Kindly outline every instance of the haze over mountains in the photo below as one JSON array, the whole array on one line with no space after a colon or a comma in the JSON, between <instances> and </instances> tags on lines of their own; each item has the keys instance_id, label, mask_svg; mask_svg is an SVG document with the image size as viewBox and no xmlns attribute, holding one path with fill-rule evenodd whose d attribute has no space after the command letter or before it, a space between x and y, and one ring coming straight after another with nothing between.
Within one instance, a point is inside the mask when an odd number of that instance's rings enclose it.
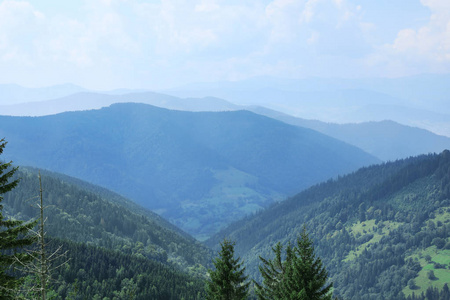
<instances>
[{"instance_id":1,"label":"haze over mountains","mask_svg":"<svg viewBox=\"0 0 450 300\"><path fill-rule=\"evenodd\" d=\"M285 248L294 242L305 227L328 273L325 285L333 281L330 298L357 300L450 300L450 0L374 1L343 0L185 1L102 0L60 1L0 0L0 175L14 174L22 179L18 185L0 179L0 223L9 218L29 223L39 213L32 205L42 188L48 225L49 253L61 244L71 260L52 274L54 281L45 287L46 278L22 275L10 262L19 250L7 248L23 235L15 236L19 229L0 226L0 243L0 298L38 298L35 289L54 299L202 300L221 292L230 277L225 271L240 269L240 265L224 269L212 261L227 253L223 238L229 238L236 257L241 256L249 283L249 300L256 300L259 283L267 286L271 298L315 298L309 291L324 284ZM273 260L278 242L284 247L275 267L266 274L257 266ZM298 254L309 252L307 243L298 243ZM23 280L9 283L8 275L23 276ZM225 279L214 288L207 283L216 278ZM260 281L265 275L274 275L275 280ZM239 291L248 285L238 282ZM43 288L32 288L40 281Z\"/></svg>"},{"instance_id":2,"label":"haze over mountains","mask_svg":"<svg viewBox=\"0 0 450 300\"><path fill-rule=\"evenodd\" d=\"M282 113L261 107L250 107L249 110L290 124L302 127L310 128L358 147L384 161L394 161L394 160L427 153L437 153L450 148L450 138L445 136L437 135L429 131L420 128L403 125L389 120L372 122L352 123L344 124L328 123L315 120L309 120L298 118Z\"/></svg>"},{"instance_id":3,"label":"haze over mountains","mask_svg":"<svg viewBox=\"0 0 450 300\"><path fill-rule=\"evenodd\" d=\"M317 119L323 121L344 123L392 119L376 112L370 112L370 107L384 107L383 113L388 114L388 108L398 108L391 111L392 115L396 116L393 120L404 124L395 118L407 119L414 111L427 112L435 117L447 118L450 113L448 102L450 75L426 74L416 76L396 78L337 79L331 78L286 79L269 77L256 77L252 79L237 81L199 83L175 88L157 91L157 92L184 98L191 97L197 98L210 97L217 97L237 105L256 105L263 106L299 117L307 119ZM88 92L84 88L70 84L60 85L48 88L26 88L15 85L8 85L2 84L0 88L0 105L6 105L56 99L82 92ZM109 91L90 91L96 93L116 95L138 92L144 92L144 90L116 89ZM358 111L365 111L367 115L353 115ZM416 124L405 124L419 126L416 119Z\"/></svg>"},{"instance_id":4,"label":"haze over mountains","mask_svg":"<svg viewBox=\"0 0 450 300\"><path fill-rule=\"evenodd\" d=\"M450 76L432 74L391 79L385 78L351 79L313 78L297 80L265 77L233 82L205 83L194 84L164 91L169 94L181 97L194 97L213 96L225 99L236 104L247 105L260 105L298 117L308 119L314 119L327 122L344 123L391 120L407 125L423 128L442 135L450 136L450 109L448 96L450 92Z\"/></svg>"},{"instance_id":5,"label":"haze over mountains","mask_svg":"<svg viewBox=\"0 0 450 300\"><path fill-rule=\"evenodd\" d=\"M384 161L397 159L427 153L438 153L450 147L450 138L445 136L450 123L446 100L448 88L448 75L424 75L414 77L395 79L336 80L332 79L315 79L291 80L268 78L257 78L245 81L202 84L171 90L165 92L178 95L200 97L202 98L181 98L155 92L121 89L102 92L93 92L71 85L56 86L45 89L34 89L8 85L0 85L0 115L31 116L39 116L71 111L94 109L108 106L114 103L133 102L144 103L170 109L190 111L225 111L245 109L291 124L316 130L356 146ZM300 108L305 118L293 117ZM62 97L48 100L42 100L50 95L58 95ZM343 124L329 123L330 120L353 123ZM221 96L227 100L210 96L209 95ZM425 131L418 128L427 128L433 132ZM324 122L311 119L315 116ZM234 104L226 100L231 101L245 105ZM276 107L278 111L266 107ZM394 120L397 122L384 122L388 120ZM432 132L444 134L440 136Z\"/></svg>"},{"instance_id":6,"label":"haze over mountains","mask_svg":"<svg viewBox=\"0 0 450 300\"><path fill-rule=\"evenodd\" d=\"M147 91L116 90L109 92L91 92L73 86L57 87L55 92L41 90L22 92L29 100L21 103L13 97L15 104L0 105L0 137L7 137L8 145L2 158L20 165L27 165L59 172L105 187L129 198L136 204L107 191L62 175L48 174L53 194L47 196L59 207L51 222L62 225L52 235L120 251L131 257L159 261L180 267L192 275L203 277L210 257L208 251L189 235L215 249L224 235L237 241L237 252L244 257L250 276L257 279L258 255L269 256L271 247L279 240L285 244L295 239L299 226L306 223L335 284L336 294L351 299L360 299L370 295L390 299L400 299L417 291L425 292L431 285L441 290L449 275L447 268L450 243L448 239L449 152L374 165L379 163L450 148L450 138L427 130L387 120L340 124L295 117L296 107L325 115L334 111L340 117L359 111L358 118L370 120L379 113L397 120L403 116L419 123L429 117L436 123L448 124L446 108L440 109L443 119L436 118L436 112L425 113L435 103L437 112L444 102L444 87L430 94L433 98L428 106L418 101L400 99L395 88L373 91L344 86L342 90L296 91L270 89L261 92L256 85L247 89L249 98L260 92L262 98L280 99L278 106L294 107L288 114L264 106L264 102L235 104L217 97L185 98ZM7 199L6 212L20 219L31 218L30 212L19 200ZM24 188L30 190L35 170L24 170ZM438 277L433 281L427 279L427 270L434 270ZM150 209L169 220L171 224L146 209ZM196 292L200 293L201 279L197 279ZM100 198L88 193L100 191ZM56 94L54 99L38 98ZM417 287L408 281L417 278ZM60 178L70 183L61 185ZM232 87L227 92L239 92ZM423 255L433 257L428 262Z\"/></svg>"},{"instance_id":7,"label":"haze over mountains","mask_svg":"<svg viewBox=\"0 0 450 300\"><path fill-rule=\"evenodd\" d=\"M362 166L379 162L376 158L355 147L309 129L294 126L246 111L197 113L167 110L143 104L116 104L99 110L65 113L42 117L0 117L0 135L8 137L9 142L5 157L19 164L45 168L77 177L109 188L165 216L186 231L197 236L206 236L217 231L220 227L311 185L339 174L344 174Z\"/></svg>"},{"instance_id":8,"label":"haze over mountains","mask_svg":"<svg viewBox=\"0 0 450 300\"><path fill-rule=\"evenodd\" d=\"M44 116L69 111L78 111L96 109L109 106L115 103L124 103L131 102L148 104L169 109L191 111L225 111L242 109L242 107L231 103L224 100L212 97L182 99L164 94L146 91L147 92L127 92L123 94L84 92L71 94L64 97L50 100L29 102L7 105L0 105L1 114L15 116Z\"/></svg>"},{"instance_id":9,"label":"haze over mountains","mask_svg":"<svg viewBox=\"0 0 450 300\"><path fill-rule=\"evenodd\" d=\"M28 88L15 84L0 84L0 105L14 105L14 104L48 100L63 97L85 91L85 89L81 87L74 85L70 84L58 85L50 87L34 88Z\"/></svg>"},{"instance_id":10,"label":"haze over mountains","mask_svg":"<svg viewBox=\"0 0 450 300\"><path fill-rule=\"evenodd\" d=\"M24 132L33 127L27 133L15 132L9 140L15 144L13 159L22 164L37 165L92 181L120 192L164 215L189 232L203 238L231 221L322 180L380 160L388 161L426 153L438 153L450 147L450 138L422 129L384 120L349 124L337 124L294 117L298 108L311 117L318 113L339 118L347 114L346 120L382 120L383 116L408 122L403 116L414 119L411 123L421 123L425 117L444 124L439 129L445 131L447 120L445 101L448 76L423 76L399 79L346 80L318 79L292 80L261 78L246 81L203 84L165 91L174 94L204 98L181 98L160 93L122 89L103 92L91 92L73 85L64 85L41 89L33 89L10 85L0 85L0 115L31 116L48 116L71 110L76 113L34 119L24 118L2 118L1 133L7 138L11 133L6 123L21 121ZM331 151L324 159L317 156L314 149L324 149L327 138L318 132L357 147L373 156L370 160L352 161L346 169L341 167L350 160L344 158L338 162L331 162ZM222 205L236 204L236 211L206 225L206 217L198 208L207 208L212 213L211 207L218 203L217 199L222 199ZM44 132L48 143L44 154L27 153L27 143L33 142ZM128 102L149 104L178 112L141 106L148 116L132 105L114 106L95 112L90 110ZM296 160L294 152L304 160L315 160L321 167L291 163ZM301 134L295 139L303 141L294 147L285 133L293 131ZM179 211L167 211L172 198L180 202ZM420 100L427 88L435 88L428 102ZM285 162L281 160L287 142L292 149ZM440 120L434 111L427 117L425 110L433 108L437 111L442 106ZM139 186L130 191L125 187L130 181ZM238 110L247 110L270 118L263 118ZM86 174L91 161L98 167ZM151 162L144 171L140 163L147 160ZM388 113L381 113L373 107L385 107ZM235 124L253 124L244 130ZM303 169L295 174L288 170L295 167ZM286 124L295 125L295 129L272 120L279 120ZM183 113L179 111L206 112L201 114ZM140 174L138 179L130 179L130 174ZM176 182L179 187L174 194L172 185ZM161 206L162 198L167 199L166 206ZM243 167L243 161L249 165L252 160L254 165ZM75 154L68 161L64 155ZM180 166L185 166L176 171L168 171ZM110 173L121 174L112 179ZM281 111L268 108L263 105L275 107ZM366 115L362 112L368 109L371 115ZM85 165L78 169L77 161ZM71 132L70 136L64 136L64 131ZM270 172L262 170L263 163ZM54 123L60 124L55 128L51 128ZM219 134L224 140L215 139ZM417 83L411 90L408 86ZM219 96L228 100L209 96ZM88 158L82 153L90 153ZM337 145L334 140L330 145Z\"/></svg>"}]
</instances>

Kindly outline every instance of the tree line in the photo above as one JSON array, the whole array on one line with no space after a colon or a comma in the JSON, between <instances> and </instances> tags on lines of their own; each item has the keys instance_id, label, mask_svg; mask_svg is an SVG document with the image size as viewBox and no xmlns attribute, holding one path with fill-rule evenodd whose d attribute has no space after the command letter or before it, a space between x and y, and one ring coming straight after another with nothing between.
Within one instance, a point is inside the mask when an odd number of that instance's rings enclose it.
<instances>
[{"instance_id":1,"label":"tree line","mask_svg":"<svg viewBox=\"0 0 450 300\"><path fill-rule=\"evenodd\" d=\"M312 242L304 226L294 246L288 244L284 252L281 243L277 243L272 249L275 258L270 259L260 258L262 264L259 268L263 281L259 283L253 280L255 294L259 300L332 300L332 283L327 282L328 274L320 258L316 256ZM250 298L250 282L245 274L245 268L239 258L235 258L234 247L235 243L225 238L218 256L214 262L215 270L210 272L210 278L206 286L206 300L220 300L237 299L242 300Z\"/></svg>"}]
</instances>

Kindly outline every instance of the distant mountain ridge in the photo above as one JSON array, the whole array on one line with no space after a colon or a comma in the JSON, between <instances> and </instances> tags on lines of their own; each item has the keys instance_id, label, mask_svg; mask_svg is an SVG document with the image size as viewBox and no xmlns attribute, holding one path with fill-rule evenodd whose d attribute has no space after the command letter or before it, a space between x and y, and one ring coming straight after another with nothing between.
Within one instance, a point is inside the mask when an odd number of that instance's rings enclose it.
<instances>
[{"instance_id":1,"label":"distant mountain ridge","mask_svg":"<svg viewBox=\"0 0 450 300\"><path fill-rule=\"evenodd\" d=\"M0 114L12 116L45 116L70 111L81 111L94 109L98 109L109 106L116 103L142 103L156 106L168 109L188 111L220 111L237 110L241 108L224 100L212 97L179 99L180 98L158 93L145 91L147 92L129 92L124 94L85 92L76 93L55 99L22 103L11 105L0 105Z\"/></svg>"},{"instance_id":2,"label":"distant mountain ridge","mask_svg":"<svg viewBox=\"0 0 450 300\"><path fill-rule=\"evenodd\" d=\"M222 98L239 105L259 105L304 119L317 119L325 122L342 123L347 123L390 120L403 124L427 129L438 134L450 137L450 74L424 74L422 75L399 78L368 78L356 79L322 78L287 79L265 77L258 77L240 81L209 83L199 83L162 91L161 92L180 97L202 97L206 95Z\"/></svg>"},{"instance_id":3,"label":"distant mountain ridge","mask_svg":"<svg viewBox=\"0 0 450 300\"><path fill-rule=\"evenodd\" d=\"M198 237L210 235L226 224L268 205L276 199L281 199L313 184L337 175L346 173L364 165L375 164L378 160L359 149L309 129L294 126L246 111L224 112L192 112L172 111L143 104L130 104L117 104L98 110L66 113L43 117L0 117L0 135L5 136L9 143L4 155L19 164L36 166L71 175L111 189L124 195L144 206L158 212L186 231Z\"/></svg>"},{"instance_id":4,"label":"distant mountain ridge","mask_svg":"<svg viewBox=\"0 0 450 300\"><path fill-rule=\"evenodd\" d=\"M280 78L265 76L238 81L232 81L196 83L161 91L165 93L183 97L189 96L198 97L204 93L217 96L237 103L254 104L256 100L260 102L253 92L259 91L267 93L271 91L275 92L290 93L292 97L298 92L318 96L317 100L330 101L323 95L336 92L344 100L360 101L366 104L376 99L379 104L410 105L416 107L450 114L450 108L446 107L449 98L450 90L449 84L450 80L450 74L423 74L420 75L396 78L322 78L314 77L298 79ZM228 92L227 96L215 94ZM268 99L274 100L273 95L269 95ZM253 97L248 97L249 93L253 93ZM361 97L369 95L368 99ZM291 98L287 94L285 99ZM298 98L299 102L304 99ZM353 99L345 96L355 97Z\"/></svg>"},{"instance_id":5,"label":"distant mountain ridge","mask_svg":"<svg viewBox=\"0 0 450 300\"><path fill-rule=\"evenodd\" d=\"M298 118L285 114L261 107L249 107L248 110L294 125L309 128L320 132L358 147L384 161L392 161L422 154L435 153L439 153L446 149L450 149L450 138L445 136L440 136L423 129L404 125L388 120L373 122L339 124L322 122L317 120L309 120Z\"/></svg>"},{"instance_id":6,"label":"distant mountain ridge","mask_svg":"<svg viewBox=\"0 0 450 300\"><path fill-rule=\"evenodd\" d=\"M55 114L67 111L79 111L103 108L115 103L125 103L130 102L143 103L174 110L191 111L224 111L247 110L297 126L310 128L358 147L384 161L394 160L427 153L438 153L450 147L450 137L439 136L431 132L420 129L382 120L375 122L368 122L345 124L326 123L315 120L302 119L260 106L242 106L236 105L222 99L212 97L198 98L180 98L158 93L145 91L137 92L131 92L127 90L122 90L115 92L113 91L106 93L83 92L52 100L23 103L12 105L0 105L0 114L18 116L41 116ZM439 116L435 113L430 113L429 117L445 127L445 116ZM419 116L425 113L420 110L415 111L410 109L411 114ZM366 113L359 111L356 115L362 116ZM329 94L330 97L339 97L339 95ZM387 110L393 110L388 107L378 109ZM389 117L395 117L395 114L389 113ZM374 107L371 113L378 110ZM387 116L382 112L381 116ZM365 116L359 119L364 120ZM359 102L354 99L354 103Z\"/></svg>"},{"instance_id":7,"label":"distant mountain ridge","mask_svg":"<svg viewBox=\"0 0 450 300\"><path fill-rule=\"evenodd\" d=\"M70 95L81 92L85 91L87 90L83 88L72 84L65 84L57 85L50 87L34 88L30 88L24 87L14 84L0 84L0 106L5 105L10 105L14 104L38 101L42 101L64 97Z\"/></svg>"}]
</instances>

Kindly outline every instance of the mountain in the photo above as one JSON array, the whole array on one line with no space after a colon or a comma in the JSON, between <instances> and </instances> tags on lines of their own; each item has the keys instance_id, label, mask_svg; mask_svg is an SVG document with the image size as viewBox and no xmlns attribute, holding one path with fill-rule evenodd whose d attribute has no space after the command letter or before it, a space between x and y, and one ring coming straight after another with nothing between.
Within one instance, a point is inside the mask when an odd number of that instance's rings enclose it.
<instances>
[{"instance_id":1,"label":"mountain","mask_svg":"<svg viewBox=\"0 0 450 300\"><path fill-rule=\"evenodd\" d=\"M424 75L400 78L375 78L353 79L322 78L286 79L261 77L232 82L200 83L167 90L160 92L180 97L198 97L211 96L218 97L239 105L255 105L262 106L288 114L306 119L317 119L325 122L346 123L390 120L407 125L424 128L438 134L450 137L450 110L449 106L450 84L450 74L424 74Z\"/></svg>"},{"instance_id":2,"label":"mountain","mask_svg":"<svg viewBox=\"0 0 450 300\"><path fill-rule=\"evenodd\" d=\"M396 105L372 104L356 108L341 115L341 120L349 120L346 122L356 122L373 121L392 120L404 124L415 127L423 128L440 135L450 137L450 114L442 112L437 112L428 110Z\"/></svg>"},{"instance_id":3,"label":"mountain","mask_svg":"<svg viewBox=\"0 0 450 300\"><path fill-rule=\"evenodd\" d=\"M321 181L356 169L361 166L376 163L377 159L354 147L309 129L294 126L246 111L222 112L192 112L172 111L143 104L130 104L117 104L98 110L66 113L42 117L0 117L0 136L5 136L9 143L4 156L20 165L30 165L63 173L109 188L164 216L186 231L200 238L205 238L227 224L264 207L276 200Z\"/></svg>"},{"instance_id":4,"label":"mountain","mask_svg":"<svg viewBox=\"0 0 450 300\"><path fill-rule=\"evenodd\" d=\"M14 84L0 84L0 105L10 105L20 103L38 101L42 101L50 99L58 98L85 91L85 89L75 85L71 84L67 84L57 85L49 87L37 88L28 88L24 87Z\"/></svg>"},{"instance_id":5,"label":"mountain","mask_svg":"<svg viewBox=\"0 0 450 300\"><path fill-rule=\"evenodd\" d=\"M187 271L195 265L209 266L211 259L211 252L194 239L157 215L108 190L64 175L46 171L42 171L43 200L46 207L45 213L47 218L46 228L47 234L51 237L102 247L111 250L120 250L123 254L134 255L173 266L179 267ZM33 168L20 167L14 178L20 178L20 182L16 188L5 194L2 202L4 215L21 220L28 220L36 218L40 214L36 204L39 191L38 171Z\"/></svg>"},{"instance_id":6,"label":"mountain","mask_svg":"<svg viewBox=\"0 0 450 300\"><path fill-rule=\"evenodd\" d=\"M421 154L438 153L446 149L450 149L450 137L437 135L429 131L415 127L407 126L391 121L380 121L378 122L367 122L356 124L322 124L325 126L305 126L356 146L384 161L393 161L397 159L406 158L410 156L416 156Z\"/></svg>"},{"instance_id":7,"label":"mountain","mask_svg":"<svg viewBox=\"0 0 450 300\"><path fill-rule=\"evenodd\" d=\"M302 119L260 106L239 106L218 98L209 97L201 98L187 98L183 99L153 92L131 92L127 90L119 90L108 94L87 92L79 93L61 98L51 100L30 102L13 105L0 105L0 111L2 115L24 116L44 116L69 111L78 111L103 108L115 103L122 103L133 102L149 104L163 108L187 111L222 111L247 110L294 125L313 129L362 149L380 159L385 161L399 159L426 153L438 153L450 147L450 137L440 136L428 131L414 127L402 125L396 122L382 120L375 122L368 122L345 124L329 123L313 120ZM439 128L444 129L445 117L440 117L435 112L426 117L439 122ZM404 120L407 124L421 118L424 112L420 110L415 113L410 110L416 119ZM366 112L360 111L354 115L359 116L359 120L370 119L381 119L377 117L364 117ZM378 115L396 118L395 115L390 115L386 112ZM377 115L377 109L371 107L370 114ZM343 96L330 94L329 99L335 99ZM386 111L393 111L387 106ZM419 121L417 126L423 125Z\"/></svg>"},{"instance_id":8,"label":"mountain","mask_svg":"<svg viewBox=\"0 0 450 300\"><path fill-rule=\"evenodd\" d=\"M240 108L224 100L212 97L196 98L191 98L183 99L167 95L151 92L131 92L125 93L126 91L97 93L91 92L84 92L68 95L64 97L49 100L28 102L9 105L0 105L0 114L14 116L42 116L60 113L68 111L81 111L85 110L98 109L109 106L115 103L123 103L132 102L148 104L169 109L191 111L219 111L236 110Z\"/></svg>"},{"instance_id":9,"label":"mountain","mask_svg":"<svg viewBox=\"0 0 450 300\"><path fill-rule=\"evenodd\" d=\"M303 95L320 96L316 100L328 101L325 96L329 93L338 92L338 97L345 96L340 100L350 100L367 104L367 102L381 104L406 105L450 114L450 110L447 106L450 89L449 85L450 79L450 74L424 74L414 76L394 78L319 78L315 77L296 79L280 78L264 76L237 81L232 81L197 83L187 85L162 91L162 92L182 97L199 97L205 94L217 96L241 104L260 104L269 99L275 95L265 98L263 92L281 93L283 102L289 99L295 102L294 96L298 93L303 93ZM258 100L258 97L249 97L250 93L254 95L257 91L263 97L263 101ZM297 101L305 100L298 97Z\"/></svg>"},{"instance_id":10,"label":"mountain","mask_svg":"<svg viewBox=\"0 0 450 300\"><path fill-rule=\"evenodd\" d=\"M446 149L450 149L450 138L445 136L441 136L420 128L403 125L392 121L367 122L344 124L328 123L315 120L308 120L299 118L261 107L251 106L248 110L294 125L309 128L318 131L327 135L355 146L367 152L384 161L392 161L422 154L435 153L439 153Z\"/></svg>"},{"instance_id":11,"label":"mountain","mask_svg":"<svg viewBox=\"0 0 450 300\"><path fill-rule=\"evenodd\" d=\"M295 240L305 224L314 242L318 256L322 258L329 273L330 280L334 282L334 294L345 299L403 299L414 294L421 300L421 293L445 293L444 285L450 281L450 151L446 150L440 154L426 155L363 168L351 174L316 185L284 201L275 204L265 210L231 225L206 242L209 246L218 248L218 244L225 236L236 242L236 252L245 262L249 274L254 278L258 278L259 256L269 259L273 253L271 248L279 241L284 245Z\"/></svg>"},{"instance_id":12,"label":"mountain","mask_svg":"<svg viewBox=\"0 0 450 300\"><path fill-rule=\"evenodd\" d=\"M399 78L371 78L355 79L321 78L288 79L284 78L258 77L240 81L199 83L161 91L164 95L143 90L121 89L106 91L90 92L82 88L69 84L43 88L26 88L15 85L0 85L0 113L4 115L28 115L32 116L52 114L72 110L97 109L117 102L140 102L172 109L197 111L202 110L218 111L239 109L239 105L253 105L262 106L298 117L336 123L354 123L390 120L410 126L423 128L440 135L450 137L450 111L449 106L450 74L424 74L422 75ZM83 98L93 99L93 95L86 95L82 93L108 95L107 102L87 102ZM174 97L167 103L157 97L168 98L167 94L183 98L181 102ZM139 100L131 100L129 95L150 93ZM202 105L193 104L199 97ZM40 104L32 103L40 100Z\"/></svg>"}]
</instances>

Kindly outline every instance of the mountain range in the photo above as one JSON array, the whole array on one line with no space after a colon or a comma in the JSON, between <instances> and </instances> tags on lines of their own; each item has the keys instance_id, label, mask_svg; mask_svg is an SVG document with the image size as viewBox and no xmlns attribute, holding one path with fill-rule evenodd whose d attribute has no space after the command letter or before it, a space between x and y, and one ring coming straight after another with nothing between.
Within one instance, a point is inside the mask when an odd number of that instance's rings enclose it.
<instances>
[{"instance_id":1,"label":"mountain range","mask_svg":"<svg viewBox=\"0 0 450 300\"><path fill-rule=\"evenodd\" d=\"M0 117L0 136L5 136L9 143L4 156L18 164L43 168L73 176L111 189L162 215L184 230L200 238L207 237L227 224L313 184L356 169L362 166L377 163L377 159L355 147L312 130L291 125L246 111L216 112L193 112L173 111L143 104L115 104L98 110L72 112L40 117Z\"/></svg>"},{"instance_id":2,"label":"mountain range","mask_svg":"<svg viewBox=\"0 0 450 300\"><path fill-rule=\"evenodd\" d=\"M238 110L242 108L224 100L212 97L180 99L180 98L163 94L148 91L144 92L130 92L122 94L116 94L111 92L105 93L86 92L88 91L71 94L60 98L40 101L35 101L6 105L0 105L0 110L2 115L20 116L42 116L60 113L68 111L81 111L85 110L98 109L109 106L116 103L128 103L128 102L148 104L168 109L188 111L223 111Z\"/></svg>"},{"instance_id":3,"label":"mountain range","mask_svg":"<svg viewBox=\"0 0 450 300\"><path fill-rule=\"evenodd\" d=\"M69 111L78 111L103 108L115 103L125 103L130 102L143 103L174 110L191 111L197 112L202 111L225 111L246 110L282 121L286 123L302 127L310 128L360 148L365 151L384 161L400 159L425 153L437 153L450 148L450 138L435 134L429 131L387 120L345 124L329 123L316 120L302 119L261 106L251 106L236 105L222 99L212 97L196 98L181 98L153 92L141 91L118 90L105 93L95 93L85 91L67 95L65 97L49 100L28 102L11 105L0 105L0 111L2 115L24 116L44 116ZM428 116L445 126L445 117L439 119L434 113ZM61 91L61 86L48 88L47 95ZM415 114L420 119L424 112L418 109ZM387 107L391 112L389 116L394 118L395 110ZM50 92L56 88L56 92ZM32 95L31 91L27 92Z\"/></svg>"},{"instance_id":4,"label":"mountain range","mask_svg":"<svg viewBox=\"0 0 450 300\"><path fill-rule=\"evenodd\" d=\"M348 79L326 78L285 79L266 77L261 77L232 82L198 83L162 91L164 93L180 97L197 97L212 96L224 99L239 105L255 105L262 106L294 116L306 119L312 119L336 123L348 123L390 120L407 125L426 129L440 135L450 136L450 109L448 96L450 92L450 76L446 74L425 74L421 75L399 78L378 78Z\"/></svg>"},{"instance_id":5,"label":"mountain range","mask_svg":"<svg viewBox=\"0 0 450 300\"><path fill-rule=\"evenodd\" d=\"M252 107L247 108L256 113L270 117L284 122L290 124L315 130L337 139L355 146L375 156L383 161L392 161L422 154L433 153L439 153L446 149L450 149L450 138L445 136L437 135L424 129L403 125L396 122L387 120L374 122L351 123L345 124L328 123L315 120L309 120L298 118L282 113L261 107Z\"/></svg>"},{"instance_id":6,"label":"mountain range","mask_svg":"<svg viewBox=\"0 0 450 300\"><path fill-rule=\"evenodd\" d=\"M15 219L28 220L38 215L32 205L39 189L36 168L41 169L51 250L57 243L69 252L71 261L57 273L59 284L54 292L65 298L79 290L85 298L126 298L136 294L136 299L202 299L204 282L211 264L212 251L217 251L224 237L234 240L236 254L241 257L251 279L261 280L258 270L259 257L270 259L277 241L285 246L295 241L302 227L306 227L334 285L334 294L344 299L450 299L450 151L450 138L417 127L448 135L450 111L448 107L449 77L425 75L411 78L342 80L331 79L279 80L268 78L185 87L159 93L125 89L96 93L73 85L34 89L10 85L0 85L0 136L9 141L1 159L21 165L16 178L22 178L16 189L4 195L2 214ZM326 120L361 122L340 124L313 120L314 115Z\"/></svg>"}]
</instances>

